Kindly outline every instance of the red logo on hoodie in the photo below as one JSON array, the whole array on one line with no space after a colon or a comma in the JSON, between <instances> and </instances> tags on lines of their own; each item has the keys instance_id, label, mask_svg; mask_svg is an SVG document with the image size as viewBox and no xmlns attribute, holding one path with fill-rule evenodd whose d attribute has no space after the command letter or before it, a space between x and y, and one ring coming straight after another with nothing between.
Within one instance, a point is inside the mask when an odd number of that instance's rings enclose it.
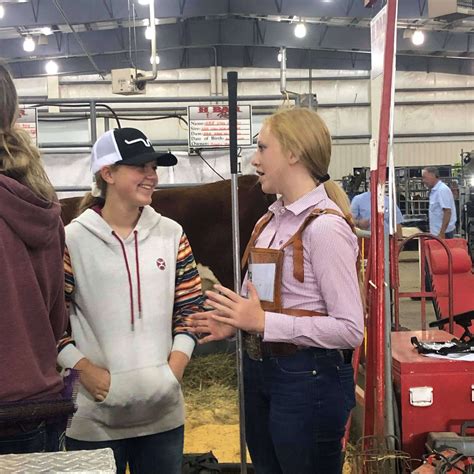
<instances>
[{"instance_id":1,"label":"red logo on hoodie","mask_svg":"<svg viewBox=\"0 0 474 474\"><path fill-rule=\"evenodd\" d=\"M166 263L164 259L162 258L158 258L156 261L157 267L161 270L165 270L166 268Z\"/></svg>"}]
</instances>

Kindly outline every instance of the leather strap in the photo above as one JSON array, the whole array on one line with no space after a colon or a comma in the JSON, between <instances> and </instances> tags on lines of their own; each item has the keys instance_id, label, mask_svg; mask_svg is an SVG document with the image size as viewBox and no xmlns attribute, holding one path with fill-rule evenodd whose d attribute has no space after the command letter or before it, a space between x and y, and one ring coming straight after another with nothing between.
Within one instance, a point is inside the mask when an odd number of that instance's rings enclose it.
<instances>
[{"instance_id":1,"label":"leather strap","mask_svg":"<svg viewBox=\"0 0 474 474\"><path fill-rule=\"evenodd\" d=\"M353 232L354 230L351 220L338 211L331 209L322 209L316 208L307 216L298 230L281 248L282 250L288 246L293 244L293 272L294 278L301 282L304 282L304 257L302 235L304 231L313 220L325 214L329 214L338 216L345 220Z\"/></svg>"},{"instance_id":2,"label":"leather strap","mask_svg":"<svg viewBox=\"0 0 474 474\"><path fill-rule=\"evenodd\" d=\"M243 255L241 262L242 270L246 267L248 260L251 248L255 246L255 242L263 230L269 223L273 216L272 212L268 211L256 224L250 238Z\"/></svg>"},{"instance_id":3,"label":"leather strap","mask_svg":"<svg viewBox=\"0 0 474 474\"><path fill-rule=\"evenodd\" d=\"M342 213L333 209L324 209L314 208L311 212L305 219L297 231L280 249L280 251L293 244L293 272L294 278L300 282L304 282L304 252L302 239L302 235L304 231L313 220L322 215L327 214L335 215L341 217L350 227L355 234L355 229L351 218L342 214ZM243 269L248 261L251 248L254 247L256 241L264 229L273 217L273 213L269 211L256 224L246 248L241 263ZM357 265L359 268L359 258Z\"/></svg>"}]
</instances>

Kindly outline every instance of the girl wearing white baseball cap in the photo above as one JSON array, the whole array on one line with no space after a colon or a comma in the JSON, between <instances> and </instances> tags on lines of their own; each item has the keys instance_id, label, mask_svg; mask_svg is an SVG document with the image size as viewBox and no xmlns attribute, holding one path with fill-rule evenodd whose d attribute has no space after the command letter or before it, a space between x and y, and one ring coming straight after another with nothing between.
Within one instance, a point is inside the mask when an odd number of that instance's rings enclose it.
<instances>
[{"instance_id":1,"label":"girl wearing white baseball cap","mask_svg":"<svg viewBox=\"0 0 474 474\"><path fill-rule=\"evenodd\" d=\"M67 432L67 450L113 448L118 473L125 473L127 463L132 473L156 473L177 474L181 472L184 428L184 405L180 382L195 345L196 336L183 330L185 317L195 311L203 311L203 298L200 279L189 242L180 225L156 212L150 205L157 182L156 167L176 165L176 158L170 153L156 153L148 138L136 128L108 130L92 147L91 168L95 176L95 188L83 200L82 213L66 227L66 297L69 303L71 334L61 342L58 362L62 367L80 369L80 387L77 401L78 409Z\"/></svg>"}]
</instances>

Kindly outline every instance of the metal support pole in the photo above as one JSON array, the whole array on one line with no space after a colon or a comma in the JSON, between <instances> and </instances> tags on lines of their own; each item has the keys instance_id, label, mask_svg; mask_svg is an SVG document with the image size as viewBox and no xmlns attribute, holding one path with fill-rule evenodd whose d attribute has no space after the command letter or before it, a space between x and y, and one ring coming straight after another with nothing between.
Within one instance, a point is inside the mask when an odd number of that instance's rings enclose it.
<instances>
[{"instance_id":1,"label":"metal support pole","mask_svg":"<svg viewBox=\"0 0 474 474\"><path fill-rule=\"evenodd\" d=\"M281 47L279 51L280 59L280 91L283 95L287 93L286 84L286 49L285 47Z\"/></svg>"},{"instance_id":2,"label":"metal support pole","mask_svg":"<svg viewBox=\"0 0 474 474\"><path fill-rule=\"evenodd\" d=\"M385 387L385 398L386 404L385 408L386 412L385 418L386 430L387 435L395 435L394 424L393 399L392 366L391 330L392 327L391 308L391 300L390 273L390 239L396 236L391 237L385 232L384 247L385 275L386 286L384 286L385 296L385 334L386 338L385 371L386 382ZM388 442L391 449L395 449L394 441L393 438L389 438ZM393 468L395 464L391 464L390 467ZM394 472L392 468L390 472Z\"/></svg>"},{"instance_id":3,"label":"metal support pole","mask_svg":"<svg viewBox=\"0 0 474 474\"><path fill-rule=\"evenodd\" d=\"M234 291L239 294L241 290L240 238L239 221L238 186L238 177L237 172L238 168L237 117L237 88L238 74L234 71L227 72L229 103L229 137L231 180L232 216L233 242L233 249ZM239 330L237 334L236 345L236 357L239 395L239 410L240 444L241 474L247 474L246 450L244 388L243 368L242 364L243 358L242 332Z\"/></svg>"},{"instance_id":4,"label":"metal support pole","mask_svg":"<svg viewBox=\"0 0 474 474\"><path fill-rule=\"evenodd\" d=\"M393 85L395 65L394 55L395 51L396 27L398 0L387 0L387 16L385 40L383 70L383 81L378 134L378 144L376 169L371 173L371 226L372 230L371 251L373 261L371 275L373 286L371 290L369 329L368 357L373 357L374 362L367 377L367 388L372 391L373 398L370 398L370 403L366 403L366 411L364 431L365 436L374 435L382 439L387 433L386 415L386 396L387 392L386 353L387 349L385 291L386 277L385 273L384 216L384 206L386 173L392 115L394 89Z\"/></svg>"},{"instance_id":5,"label":"metal support pole","mask_svg":"<svg viewBox=\"0 0 474 474\"><path fill-rule=\"evenodd\" d=\"M92 145L96 142L97 138L97 123L96 108L96 104L94 100L90 100L90 132Z\"/></svg>"}]
</instances>

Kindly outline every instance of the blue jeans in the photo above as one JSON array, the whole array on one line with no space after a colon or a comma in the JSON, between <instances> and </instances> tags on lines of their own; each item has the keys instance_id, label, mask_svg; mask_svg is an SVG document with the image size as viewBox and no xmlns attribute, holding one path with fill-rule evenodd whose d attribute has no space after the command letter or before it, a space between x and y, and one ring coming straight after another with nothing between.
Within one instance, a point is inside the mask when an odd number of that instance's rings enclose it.
<instances>
[{"instance_id":1,"label":"blue jeans","mask_svg":"<svg viewBox=\"0 0 474 474\"><path fill-rule=\"evenodd\" d=\"M66 447L68 451L83 450L89 450L107 448L111 448L113 451L117 469L117 474L125 474L127 462L129 466L131 474L180 474L182 470L183 449L184 437L184 425L177 428L166 432L146 436L116 440L101 441L95 442L77 440L67 437L66 440Z\"/></svg>"},{"instance_id":2,"label":"blue jeans","mask_svg":"<svg viewBox=\"0 0 474 474\"><path fill-rule=\"evenodd\" d=\"M355 391L352 366L343 362L339 351L314 348L310 348L289 356L275 357L267 357L260 361L255 361L244 355L244 368L245 420L247 443L254 467L257 474L337 474L341 472L341 442L350 411L355 405Z\"/></svg>"},{"instance_id":3,"label":"blue jeans","mask_svg":"<svg viewBox=\"0 0 474 474\"><path fill-rule=\"evenodd\" d=\"M64 450L64 429L54 424L47 424L43 421L34 426L26 428L23 424L18 424L13 427L9 427L9 430L19 431L17 433L4 436L0 427L0 455L7 454L19 454L41 452L52 452Z\"/></svg>"}]
</instances>

